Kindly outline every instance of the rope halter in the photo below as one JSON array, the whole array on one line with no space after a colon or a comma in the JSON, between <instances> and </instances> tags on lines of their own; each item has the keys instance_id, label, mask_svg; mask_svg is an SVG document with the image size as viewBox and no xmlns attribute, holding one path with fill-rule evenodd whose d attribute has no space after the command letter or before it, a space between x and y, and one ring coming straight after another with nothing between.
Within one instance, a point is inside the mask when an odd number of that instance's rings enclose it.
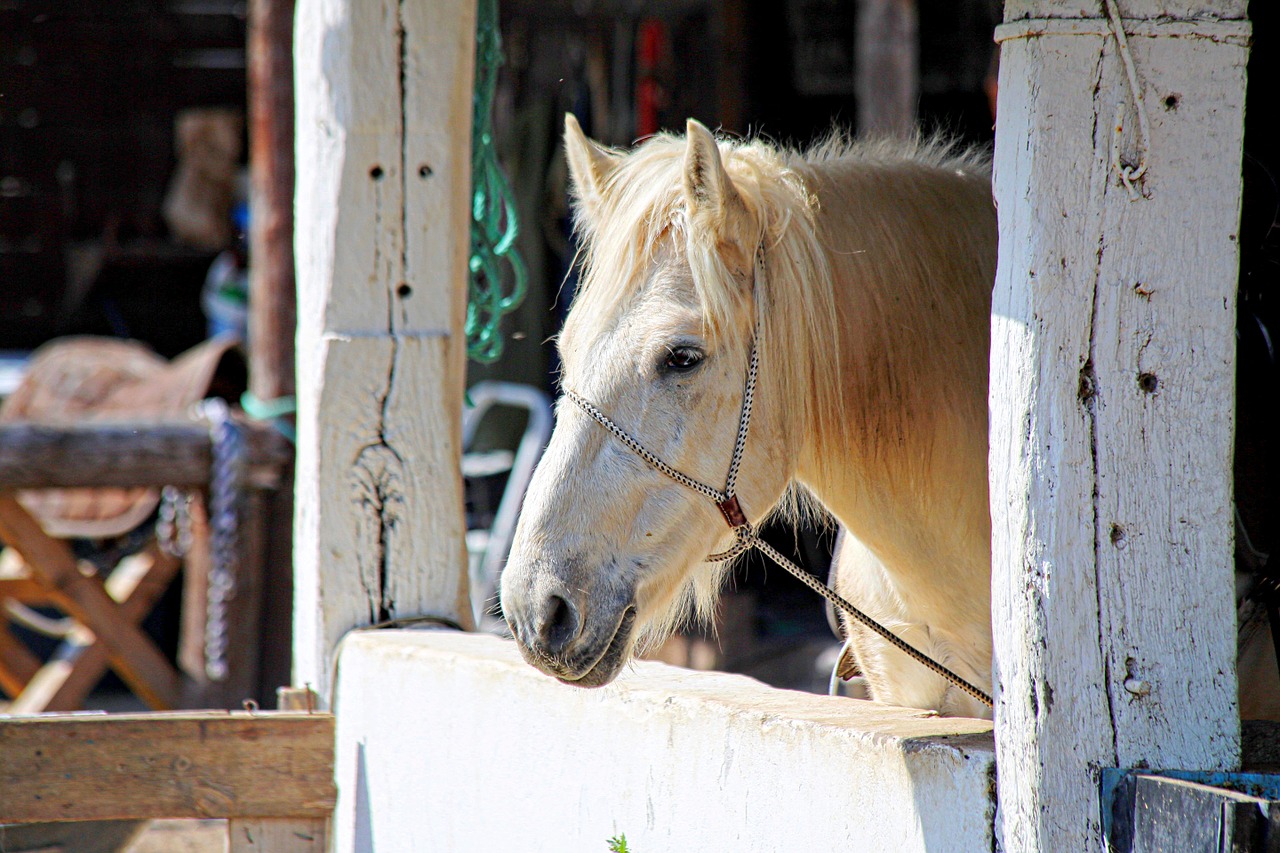
<instances>
[{"instance_id":1,"label":"rope halter","mask_svg":"<svg viewBox=\"0 0 1280 853\"><path fill-rule=\"evenodd\" d=\"M755 254L754 291L757 315L737 434L723 490L718 490L674 468L646 448L587 399L570 389L563 390L566 396L654 469L681 484L711 499L734 534L736 540L728 549L708 556L706 562L727 562L753 548L759 549L807 586L898 649L988 707L993 704L989 695L934 659L910 645L825 585L761 539L742 508L735 491L736 481L748 433L758 371L758 349L761 336L759 318L762 287L766 278L762 246Z\"/></svg>"}]
</instances>

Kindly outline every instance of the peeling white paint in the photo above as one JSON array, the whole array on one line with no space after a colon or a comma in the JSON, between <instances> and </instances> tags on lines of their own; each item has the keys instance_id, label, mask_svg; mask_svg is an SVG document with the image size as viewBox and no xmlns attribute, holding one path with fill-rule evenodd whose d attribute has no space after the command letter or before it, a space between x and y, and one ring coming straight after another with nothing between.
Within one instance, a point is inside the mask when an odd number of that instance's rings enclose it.
<instances>
[{"instance_id":1,"label":"peeling white paint","mask_svg":"<svg viewBox=\"0 0 1280 853\"><path fill-rule=\"evenodd\" d=\"M1118 103L1129 129L1120 138L1123 161L1136 159L1134 108L1117 47L1097 1L1011 0L1006 6L1001 59L995 185L1000 225L1000 259L993 299L990 448L993 537L993 610L1002 845L1009 851L1098 850L1101 846L1097 772L1114 766L1222 770L1239 764L1230 470L1233 433L1235 291L1247 21L1242 0L1212 5L1218 17L1197 17L1210 4L1179 0L1120 0L1150 122L1149 169L1133 202L1111 167L1112 129Z\"/></svg>"},{"instance_id":2,"label":"peeling white paint","mask_svg":"<svg viewBox=\"0 0 1280 853\"><path fill-rule=\"evenodd\" d=\"M333 648L348 629L387 618L432 615L470 625L459 456L464 358L462 335L468 248L471 101L475 8L473 0L299 0L295 35L297 122L298 438L294 681L312 684L327 703Z\"/></svg>"}]
</instances>

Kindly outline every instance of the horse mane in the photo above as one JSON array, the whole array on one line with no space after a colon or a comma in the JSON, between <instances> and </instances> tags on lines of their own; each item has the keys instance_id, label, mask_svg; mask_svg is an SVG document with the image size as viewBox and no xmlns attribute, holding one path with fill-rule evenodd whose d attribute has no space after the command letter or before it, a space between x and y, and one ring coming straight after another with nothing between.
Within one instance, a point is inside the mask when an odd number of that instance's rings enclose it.
<instances>
[{"instance_id":1,"label":"horse mane","mask_svg":"<svg viewBox=\"0 0 1280 853\"><path fill-rule=\"evenodd\" d=\"M762 139L718 139L721 158L753 221L752 233L741 235L746 252L763 245L768 278L759 315L762 363L775 373L774 390L788 395L785 405L825 460L840 458L832 445L843 431L843 419L835 389L842 387L836 287L851 261L868 292L877 288L867 277L902 280L931 277L919 268L919 246L909 243L915 236L883 228L855 228L835 238L818 229L820 215L863 221L912 194L938 195L938 176L954 181L979 183L989 195L990 161L983 149L963 147L942 137L856 139L836 130L807 150L789 149ZM733 337L751 333L750 313L743 311L746 293L740 285L741 273L727 268L715 229L693 226L686 215L682 181L686 143L685 136L663 132L628 152L613 151L622 160L609 176L595 210L577 204L574 224L583 240L581 285L567 324L599 322L638 291L661 249L672 247L685 250L709 335ZM825 190L859 173L888 174L889 178L863 184L875 197L859 199L855 211ZM872 263L857 263L855 256L869 253ZM834 391L832 395L808 393L810 389ZM946 205L929 197L921 204Z\"/></svg>"},{"instance_id":2,"label":"horse mane","mask_svg":"<svg viewBox=\"0 0 1280 853\"><path fill-rule=\"evenodd\" d=\"M902 206L950 221L965 214L964 193L990 192L990 163L986 153L936 137L855 139L835 131L807 150L788 149L763 139L717 139L722 161L749 214L750 226L736 238L747 254L763 245L767 274L758 314L762 394L778 394L797 430L814 447L814 479L822 480L858 450L850 447L850 413L843 393L853 369L870 378L866 409L875 410L862 430L882 436L906 432L912 415L895 411L916 394L906 370L889 363L901 347L893 328L873 328L884 299L909 303L913 311L928 311L930 303L960 304L950 291L964 291L949 279L987 276L971 257L978 238L959 226L960 235L922 234L903 226L915 213L891 219ZM600 323L639 291L659 253L673 248L685 252L709 337L734 339L752 333L749 289L742 286L743 271L728 268L723 250L723 222L689 222L683 188L686 137L663 133L628 151L611 152L619 158L594 205L577 204L574 225L583 239L581 283L566 325ZM851 298L837 287L856 287L859 309L869 311L864 352L842 352L839 302ZM682 596L705 616L716 599L721 573L700 570ZM793 517L807 512L811 505L800 486L791 490L779 509ZM859 360L871 357L882 360L871 366ZM661 637L670 625L654 626Z\"/></svg>"}]
</instances>

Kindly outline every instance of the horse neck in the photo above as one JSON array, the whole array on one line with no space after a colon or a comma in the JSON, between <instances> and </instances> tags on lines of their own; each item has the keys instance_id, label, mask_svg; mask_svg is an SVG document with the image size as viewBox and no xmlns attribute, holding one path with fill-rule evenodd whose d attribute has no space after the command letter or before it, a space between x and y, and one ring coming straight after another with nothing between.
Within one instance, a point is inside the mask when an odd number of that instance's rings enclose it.
<instances>
[{"instance_id":1,"label":"horse neck","mask_svg":"<svg viewBox=\"0 0 1280 853\"><path fill-rule=\"evenodd\" d=\"M955 172L904 161L882 164L835 161L811 166L810 185L821 206L816 225L831 271L837 317L835 345L827 348L835 370L815 372L810 395L837 395L811 407L823 421L813 425L800 457L798 476L834 515L875 551L913 553L953 537L957 525L988 531L986 468L987 430L986 408L990 292L995 260L995 222L988 184Z\"/></svg>"}]
</instances>

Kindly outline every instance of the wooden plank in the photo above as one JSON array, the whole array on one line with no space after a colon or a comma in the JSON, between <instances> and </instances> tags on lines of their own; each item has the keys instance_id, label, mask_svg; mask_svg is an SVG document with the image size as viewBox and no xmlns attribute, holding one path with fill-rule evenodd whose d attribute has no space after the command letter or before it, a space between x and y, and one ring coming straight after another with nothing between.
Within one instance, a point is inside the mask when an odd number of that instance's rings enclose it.
<instances>
[{"instance_id":1,"label":"wooden plank","mask_svg":"<svg viewBox=\"0 0 1280 853\"><path fill-rule=\"evenodd\" d=\"M188 712L124 715L15 717L0 723L0 821L15 823L111 819L307 817L325 820L332 811L336 796L333 775L334 719L329 714Z\"/></svg>"},{"instance_id":2,"label":"wooden plank","mask_svg":"<svg viewBox=\"0 0 1280 853\"><path fill-rule=\"evenodd\" d=\"M232 819L229 824L229 853L327 853L327 822L323 819L305 819L276 818L272 819Z\"/></svg>"},{"instance_id":3,"label":"wooden plank","mask_svg":"<svg viewBox=\"0 0 1280 853\"><path fill-rule=\"evenodd\" d=\"M311 712L319 706L318 696L308 687L281 687L277 688L277 706L280 711L300 711Z\"/></svg>"},{"instance_id":4,"label":"wooden plank","mask_svg":"<svg viewBox=\"0 0 1280 853\"><path fill-rule=\"evenodd\" d=\"M396 616L433 614L470 626L460 469L460 416L465 363L462 333L468 254L474 1L304 0L298 4L295 34L297 150L296 251L299 301L298 358L299 387L294 648L295 681L312 683L321 697L328 697L332 653L340 637L353 627Z\"/></svg>"},{"instance_id":5,"label":"wooden plank","mask_svg":"<svg viewBox=\"0 0 1280 853\"><path fill-rule=\"evenodd\" d=\"M250 227L251 278L249 316L249 389L258 399L266 401L295 396L296 289L294 267L294 136L293 48L294 0L251 0L248 9L248 44L250 171L252 213ZM293 471L288 467L281 472L281 481L290 485L270 495L266 513L266 541L261 589L262 612L258 654L256 693L263 696L291 677Z\"/></svg>"},{"instance_id":6,"label":"wooden plank","mask_svg":"<svg viewBox=\"0 0 1280 853\"><path fill-rule=\"evenodd\" d=\"M135 421L54 424L23 422L0 424L0 491L27 488L87 486L200 486L209 483L211 467L210 432L205 424L188 420L141 420ZM288 442L272 428L264 424L242 423L250 468L274 468L288 461L292 452Z\"/></svg>"},{"instance_id":7,"label":"wooden plank","mask_svg":"<svg viewBox=\"0 0 1280 853\"><path fill-rule=\"evenodd\" d=\"M265 521L268 495L261 490L250 490L243 498L244 515L239 530L239 559L236 569L235 591L227 610L227 638L226 659L228 670L226 680L216 683L218 691L204 707L239 708L245 700L262 701L265 697L259 694L258 684L263 582L267 549Z\"/></svg>"},{"instance_id":8,"label":"wooden plank","mask_svg":"<svg viewBox=\"0 0 1280 853\"><path fill-rule=\"evenodd\" d=\"M37 523L13 497L0 492L0 538L12 547L58 596L58 607L90 629L107 649L112 666L135 694L150 707L158 709L175 707L179 696L179 676L174 667L142 630L123 615L118 604L107 594L100 577L82 574L70 549L66 542L48 537Z\"/></svg>"},{"instance_id":9,"label":"wooden plank","mask_svg":"<svg viewBox=\"0 0 1280 853\"><path fill-rule=\"evenodd\" d=\"M1111 168L1112 130L1117 103L1127 111L1121 156L1136 161L1135 112L1115 43L1092 2L1085 20L1003 27L995 185L1000 227L1000 256L992 309L991 484L998 789L1002 849L1023 851L1100 849L1099 768L1144 766L1228 770L1239 764L1232 567L1231 458L1237 229L1247 24L1197 19L1192 2L1122 2L1132 54L1144 86L1151 131L1144 196L1133 202ZM1058 0L1007 3L1006 20L1071 14ZM1157 5L1169 16L1145 22L1130 19Z\"/></svg>"}]
</instances>

